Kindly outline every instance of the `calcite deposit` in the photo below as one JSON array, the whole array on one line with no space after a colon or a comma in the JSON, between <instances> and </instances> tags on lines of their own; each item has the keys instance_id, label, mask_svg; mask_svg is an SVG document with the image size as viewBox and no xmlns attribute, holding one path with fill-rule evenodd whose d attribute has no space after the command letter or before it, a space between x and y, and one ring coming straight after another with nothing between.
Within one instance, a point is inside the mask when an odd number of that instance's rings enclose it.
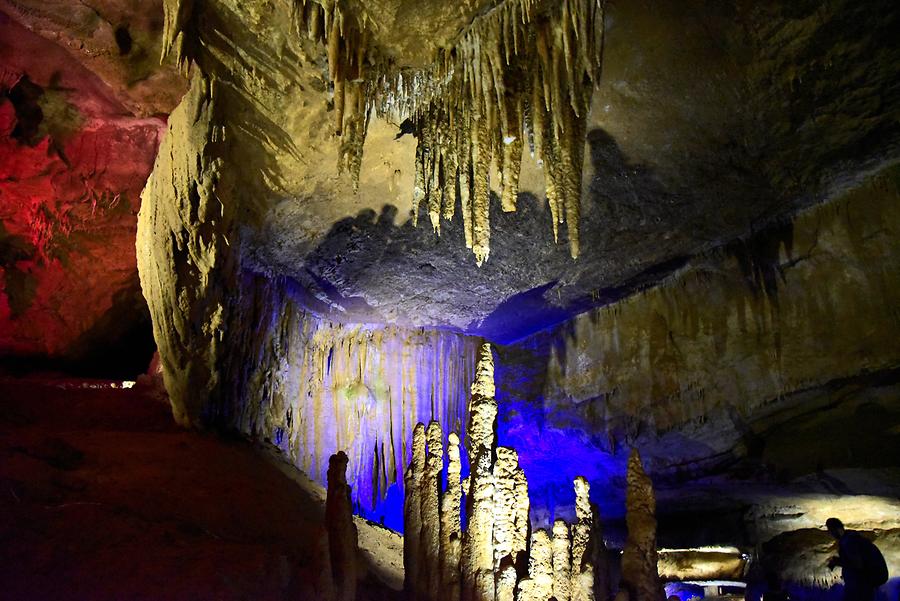
<instances>
[{"instance_id":1,"label":"calcite deposit","mask_svg":"<svg viewBox=\"0 0 900 601\"><path fill-rule=\"evenodd\" d=\"M553 524L552 540L545 530L531 531L527 483L515 450L497 445L494 433L497 409L493 381L493 358L490 344L483 344L479 351L469 406L468 457L471 474L460 484L459 439L455 433L449 433L447 481L446 490L441 497L442 438L440 425L432 420L427 429L420 422L414 429L412 455L407 473L404 506L404 589L408 597L423 601L543 601L552 597L560 601L594 600L594 548L603 545L602 541L594 541L588 484L582 477L575 481L576 523L571 527L561 519ZM460 532L460 485L465 492L467 527ZM443 499L438 514L437 498ZM530 531L531 545L527 546Z\"/></svg>"},{"instance_id":2,"label":"calcite deposit","mask_svg":"<svg viewBox=\"0 0 900 601\"><path fill-rule=\"evenodd\" d=\"M347 484L346 473L348 458L345 453L339 452L331 456L329 461L325 515L325 525L328 535L329 555L335 601L356 601L357 579L358 532L353 522L353 509L351 497L351 487Z\"/></svg>"},{"instance_id":3,"label":"calcite deposit","mask_svg":"<svg viewBox=\"0 0 900 601\"><path fill-rule=\"evenodd\" d=\"M834 514L882 545L892 574L900 567L897 499L900 495L900 289L898 213L900 10L896 1L684 0L654 3L550 0L0 0L0 369L4 374L56 370L134 380L156 347L172 414L184 427L243 435L325 484L331 455L346 454L340 506L396 529L406 517L407 596L414 599L599 599L658 600L651 549L666 548L659 579L736 577L755 590L777 579L798 599L841 582L823 566L831 548L821 524ZM49 477L50 489L33 489L11 476L0 483L6 502L67 515L52 503L105 473ZM29 425L38 397L25 413L0 406L0 424ZM323 568L323 595L353 596ZM624 587L619 587L619 551L628 526ZM10 449L14 461L37 461L26 444ZM628 457L639 447L646 473Z\"/></svg>"},{"instance_id":4,"label":"calcite deposit","mask_svg":"<svg viewBox=\"0 0 900 601\"><path fill-rule=\"evenodd\" d=\"M627 482L626 519L628 533L622 557L622 580L620 588L627 592L629 601L663 601L665 595L658 573L656 502L651 480L644 471L639 452L634 448L629 456Z\"/></svg>"}]
</instances>

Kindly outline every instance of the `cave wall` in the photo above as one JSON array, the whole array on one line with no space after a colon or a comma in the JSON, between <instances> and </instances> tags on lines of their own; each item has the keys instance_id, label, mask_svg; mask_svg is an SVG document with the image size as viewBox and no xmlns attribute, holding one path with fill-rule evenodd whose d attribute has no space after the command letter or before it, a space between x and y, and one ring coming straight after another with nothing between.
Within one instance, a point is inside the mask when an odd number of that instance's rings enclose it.
<instances>
[{"instance_id":1,"label":"cave wall","mask_svg":"<svg viewBox=\"0 0 900 601\"><path fill-rule=\"evenodd\" d=\"M698 475L749 457L776 464L794 455L789 438L801 432L811 450L791 476L828 467L861 465L888 466L900 448L896 431L900 410L896 371L900 365L900 259L898 189L900 172L895 166L835 198L757 234L695 258L663 283L499 349L498 386L509 407L501 417L502 442L521 445L520 438L529 437L552 457L566 439L580 438L583 456L599 466L594 475L614 480L622 474L621 458L614 458L623 445L638 444L656 475ZM553 481L552 459L534 467ZM820 436L831 432L831 448ZM765 435L773 434L773 443L767 447Z\"/></svg>"},{"instance_id":2,"label":"cave wall","mask_svg":"<svg viewBox=\"0 0 900 601\"><path fill-rule=\"evenodd\" d=\"M63 49L0 12L0 256L0 360L8 369L73 369L85 374L132 378L145 369L152 353L149 315L140 292L133 244L140 193L150 172L165 122L130 112L104 82Z\"/></svg>"},{"instance_id":3,"label":"cave wall","mask_svg":"<svg viewBox=\"0 0 900 601\"><path fill-rule=\"evenodd\" d=\"M437 419L457 432L463 432L478 339L444 331L359 324L342 324L309 314L297 300L296 286L284 280L271 280L261 275L245 274L243 287L256 292L245 295L241 348L246 352L232 367L230 380L235 386L224 405L215 406L209 418L239 430L242 434L274 444L291 462L317 481L325 482L329 456L343 450L349 458L348 481L353 486L353 500L362 514L378 519L401 520L393 505L403 498L398 486L388 490L396 482L400 482L409 460L413 425Z\"/></svg>"}]
</instances>

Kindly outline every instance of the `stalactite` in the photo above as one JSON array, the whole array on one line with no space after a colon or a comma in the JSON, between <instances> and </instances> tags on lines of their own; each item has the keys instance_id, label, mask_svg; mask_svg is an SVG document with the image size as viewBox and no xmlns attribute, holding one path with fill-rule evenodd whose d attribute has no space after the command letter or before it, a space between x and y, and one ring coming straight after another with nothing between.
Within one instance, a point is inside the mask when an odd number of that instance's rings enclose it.
<instances>
[{"instance_id":1,"label":"stalactite","mask_svg":"<svg viewBox=\"0 0 900 601\"><path fill-rule=\"evenodd\" d=\"M564 0L558 3L529 0L508 0L472 20L449 47L439 49L430 66L419 70L398 69L380 55L366 27L341 4L332 0L294 0L294 20L298 31L323 44L327 50L328 74L334 90L335 133L341 137L339 168L348 170L357 184L370 108L391 119L412 119L418 140L413 197L413 222L417 224L419 207L425 202L433 229L440 233L440 220L454 218L458 187L467 247L472 249L479 266L488 258L490 249L490 165L495 162L500 169L501 210L515 212L525 132L541 158L553 221L554 240L558 239L558 224L567 222L570 250L574 259L579 253L578 231L584 138L593 84L598 80L603 26L602 0Z\"/></svg>"},{"instance_id":2,"label":"stalactite","mask_svg":"<svg viewBox=\"0 0 900 601\"><path fill-rule=\"evenodd\" d=\"M665 596L658 574L658 560L656 546L656 536L655 497L651 480L644 471L638 450L633 448L628 462L626 504L626 523L628 532L622 559L622 588L628 592L629 601L661 601Z\"/></svg>"},{"instance_id":3,"label":"stalactite","mask_svg":"<svg viewBox=\"0 0 900 601\"><path fill-rule=\"evenodd\" d=\"M480 266L490 254L490 169L493 162L500 168L501 210L515 211L526 130L541 160L553 222L554 241L558 239L558 224L567 223L571 257L578 257L582 167L586 125L594 82L598 81L603 29L602 0L563 0L559 2L508 0L474 19L448 48L441 48L428 67L416 70L398 68L381 54L364 19L353 13L344 2L329 0L294 0L292 14L296 33L323 44L333 96L334 134L339 137L338 172L347 171L358 189L364 143L371 111L392 119L412 119L418 140L413 197L413 220L416 225L418 209L425 201L433 229L439 233L441 220L454 218L458 185L467 243ZM185 70L203 46L196 28L196 0L165 0L163 57L173 54L178 65Z\"/></svg>"},{"instance_id":4,"label":"stalactite","mask_svg":"<svg viewBox=\"0 0 900 601\"><path fill-rule=\"evenodd\" d=\"M334 132L340 139L338 163L339 173L347 169L355 189L358 188L364 143L367 133L372 97L370 79L374 72L370 74L366 66L380 63L365 25L341 3L334 0L294 0L292 15L295 29L298 34L323 44L326 50L329 80L333 89L334 115Z\"/></svg>"},{"instance_id":5,"label":"stalactite","mask_svg":"<svg viewBox=\"0 0 900 601\"><path fill-rule=\"evenodd\" d=\"M161 61L172 54L176 65L185 75L194 51L193 45L197 43L197 33L193 29L192 25L194 17L195 0L164 0L163 4L164 12L164 26L161 55Z\"/></svg>"},{"instance_id":6,"label":"stalactite","mask_svg":"<svg viewBox=\"0 0 900 601\"><path fill-rule=\"evenodd\" d=\"M602 34L602 6L597 0L571 0L534 6L531 0L508 1L476 19L430 69L412 76L418 96L410 102L403 97L410 89L396 81L386 83L390 91L377 103L382 113L393 111L413 116L420 145L429 144L438 128L441 147L449 152L431 153L432 167L425 166L425 172L443 174L443 187L426 191L439 197L428 200L433 227L438 230L438 208L444 205L443 215L452 217L453 211L445 206L456 199L447 194L447 179L459 177L464 223L470 212L473 223L471 245L479 266L489 256L489 174L491 162L497 162L501 175L501 209L514 212L526 129L544 171L548 201L553 219L554 240L558 240L558 224L567 223L570 251L574 259L580 253L579 229L582 168L586 126L594 82L598 80ZM464 164L470 155L473 175L471 209L467 209L469 176ZM473 121L465 138L452 130L450 125L468 120ZM449 154L462 157L457 176L445 163ZM421 188L417 187L415 205L421 201Z\"/></svg>"}]
</instances>

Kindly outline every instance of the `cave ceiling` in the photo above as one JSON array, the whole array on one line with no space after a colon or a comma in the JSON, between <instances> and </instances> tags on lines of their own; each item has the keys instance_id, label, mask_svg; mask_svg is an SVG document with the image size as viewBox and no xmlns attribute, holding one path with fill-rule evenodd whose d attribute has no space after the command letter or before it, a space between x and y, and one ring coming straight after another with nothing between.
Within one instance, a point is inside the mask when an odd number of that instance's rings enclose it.
<instances>
[{"instance_id":1,"label":"cave ceiling","mask_svg":"<svg viewBox=\"0 0 900 601\"><path fill-rule=\"evenodd\" d=\"M696 254L751 235L841 191L875 169L898 160L899 52L891 34L898 30L898 12L892 2L666 2L620 1L606 3L601 73L590 101L583 169L579 257L571 259L566 225L555 244L542 172L525 148L516 213L501 212L499 195L491 199L490 255L480 267L465 245L460 211L435 234L421 206L417 228L411 224L416 142L407 125L386 115L369 123L358 184L336 168L340 141L334 137L334 104L324 46L296 31L288 2L210 0L194 3L184 34L203 72L214 74L230 140L229 155L240 205L243 264L254 271L293 282L306 307L336 320L448 328L507 342L661 279ZM2 12L66 51L98 76L127 113L138 117L168 114L188 87L171 57L158 65L164 22L162 3L130 0L1 0ZM473 19L498 5L483 1L348 0L345 10L367 24L375 48L400 68L421 69Z\"/></svg>"}]
</instances>

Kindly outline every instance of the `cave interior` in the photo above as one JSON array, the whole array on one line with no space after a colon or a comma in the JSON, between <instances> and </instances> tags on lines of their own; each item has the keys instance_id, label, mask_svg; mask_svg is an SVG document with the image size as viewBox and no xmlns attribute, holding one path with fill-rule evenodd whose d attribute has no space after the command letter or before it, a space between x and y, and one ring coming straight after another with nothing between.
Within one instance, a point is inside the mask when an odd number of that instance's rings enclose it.
<instances>
[{"instance_id":1,"label":"cave interior","mask_svg":"<svg viewBox=\"0 0 900 601\"><path fill-rule=\"evenodd\" d=\"M881 0L0 0L0 577L0 599L271 599L451 601L900 600L900 44L900 3ZM828 560L840 550L824 523L833 516L878 546L889 574L860 597Z\"/></svg>"}]
</instances>

